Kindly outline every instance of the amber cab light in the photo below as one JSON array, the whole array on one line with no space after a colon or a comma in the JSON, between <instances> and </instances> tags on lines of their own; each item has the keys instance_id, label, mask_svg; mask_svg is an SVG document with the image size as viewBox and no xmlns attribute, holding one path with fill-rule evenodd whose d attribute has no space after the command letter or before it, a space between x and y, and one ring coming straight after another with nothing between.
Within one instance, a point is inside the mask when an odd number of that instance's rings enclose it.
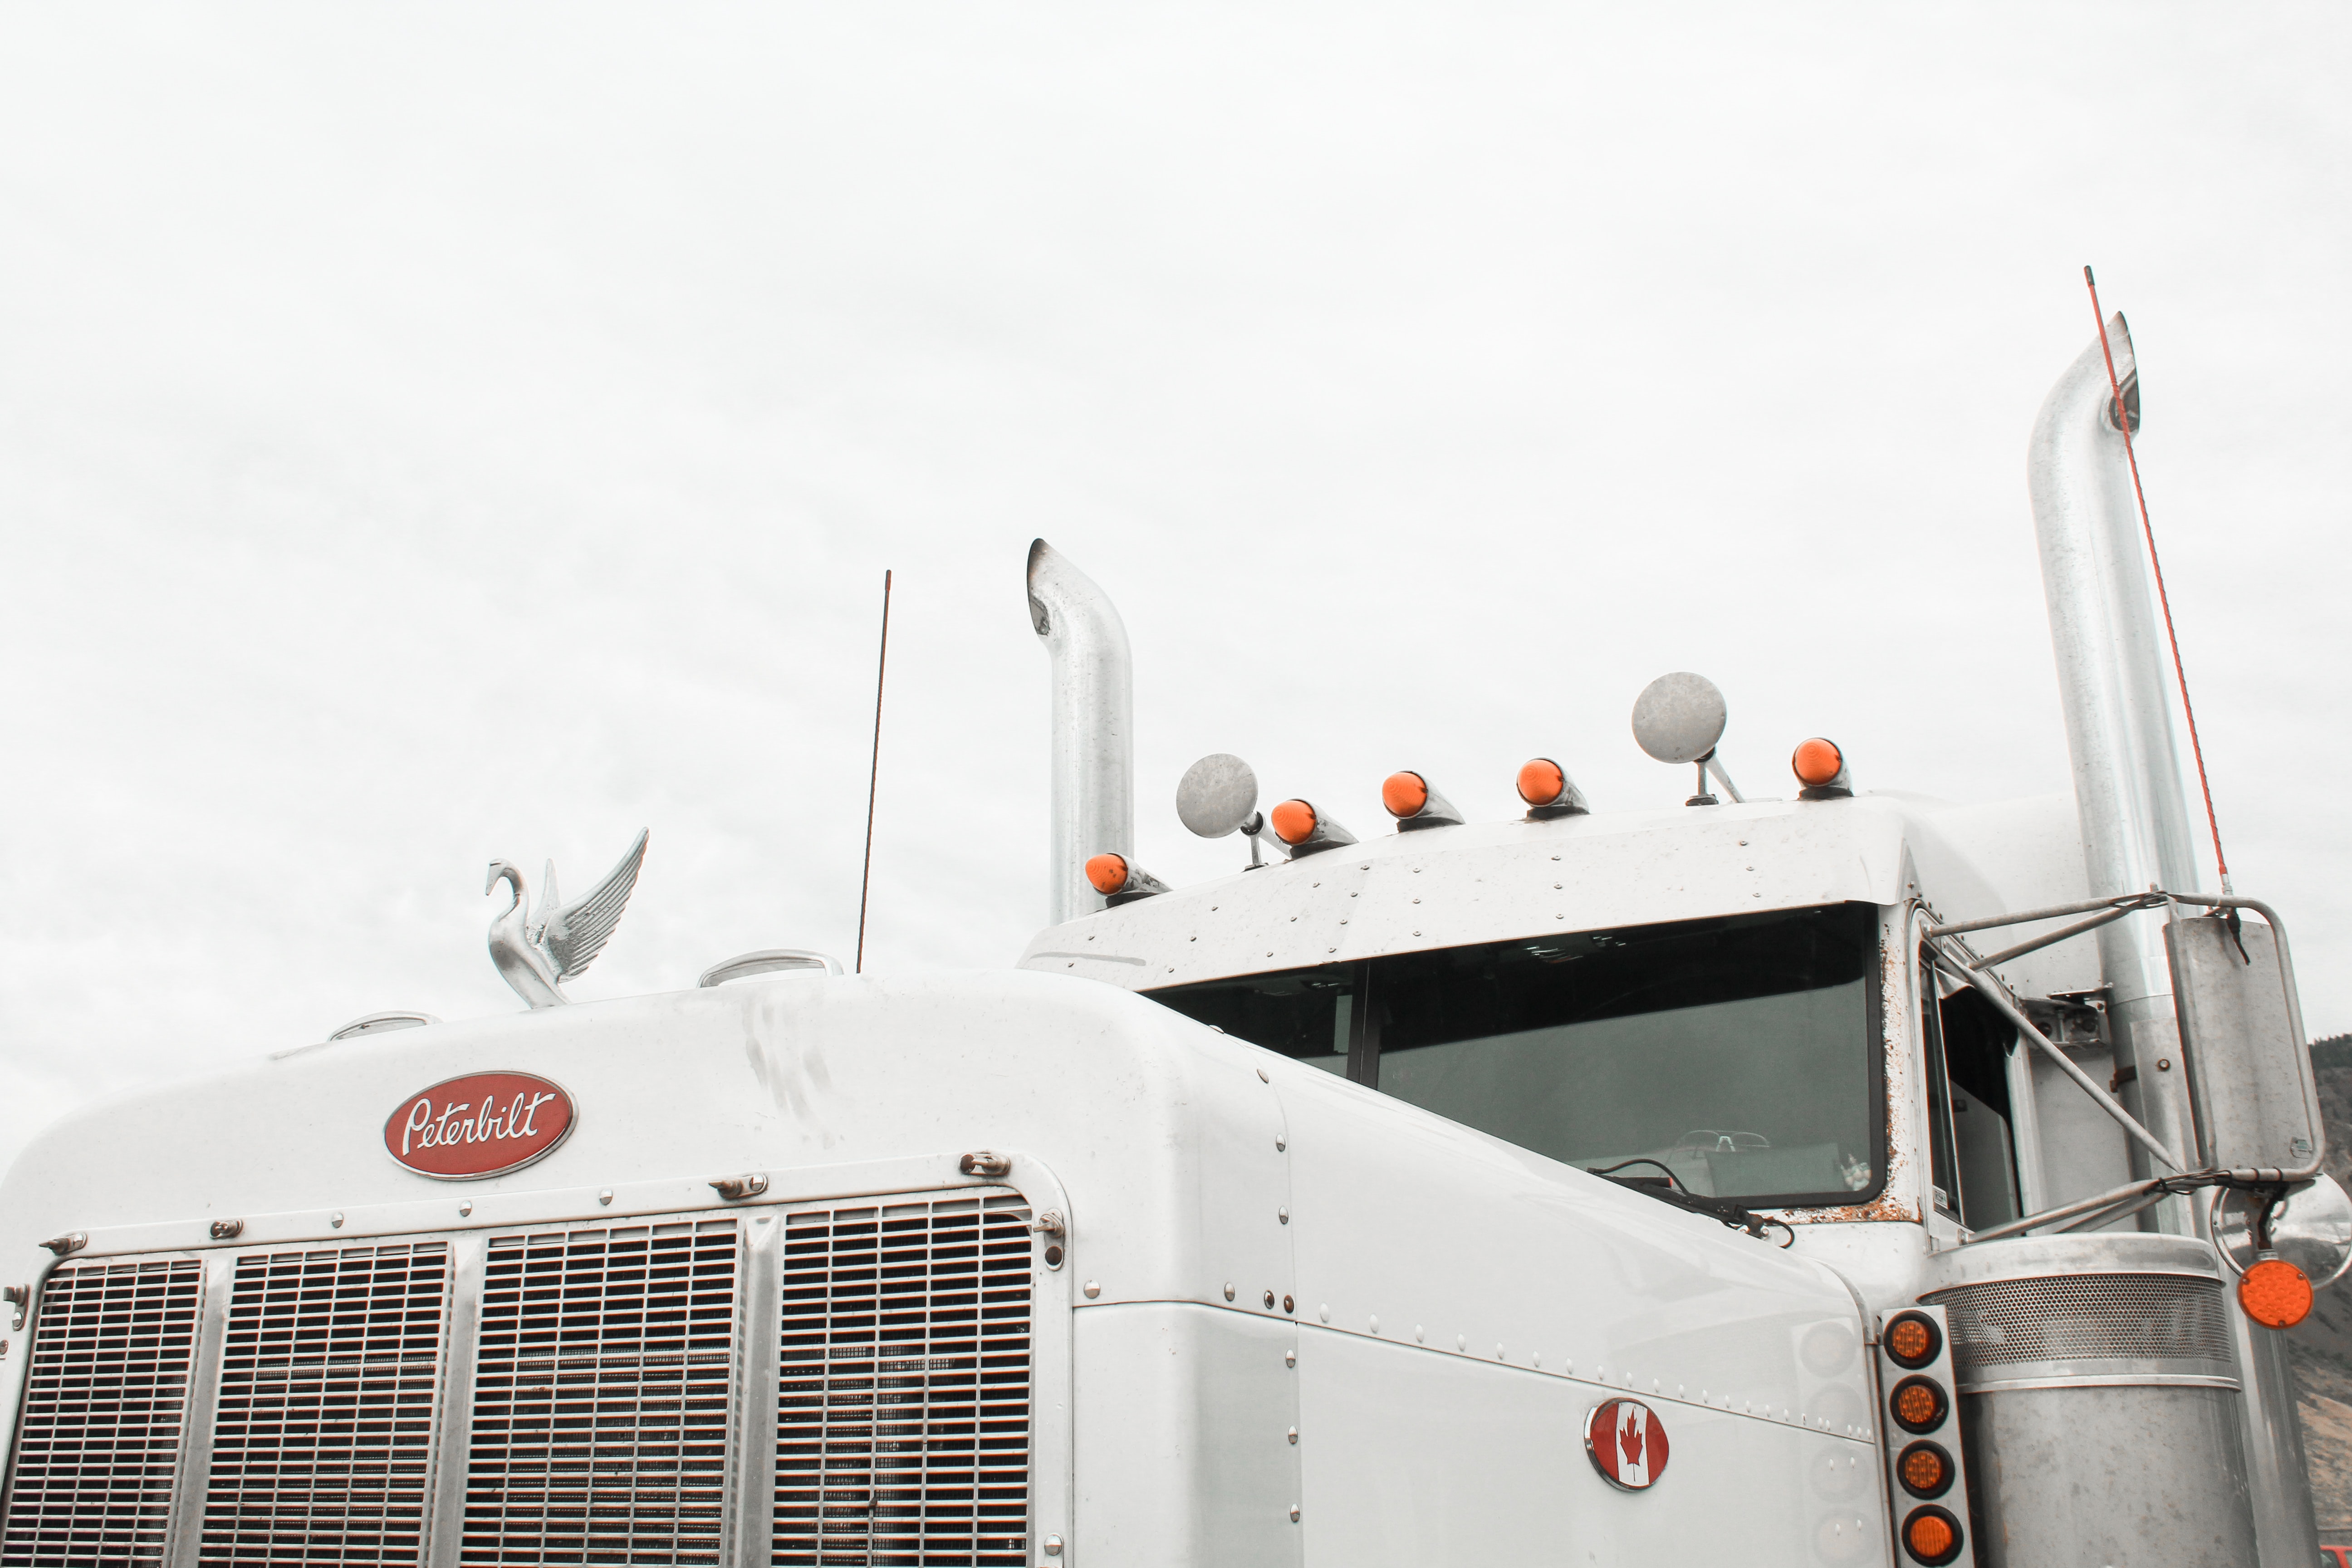
<instances>
[{"instance_id":1,"label":"amber cab light","mask_svg":"<svg viewBox=\"0 0 2352 1568\"><path fill-rule=\"evenodd\" d=\"M1517 787L1521 798L1529 805L1549 805L1558 801L1567 786L1566 773L1559 763L1548 758L1535 758L1523 764L1517 773Z\"/></svg>"},{"instance_id":2,"label":"amber cab light","mask_svg":"<svg viewBox=\"0 0 2352 1568\"><path fill-rule=\"evenodd\" d=\"M1828 739L1816 737L1805 741L1797 747L1791 758L1792 768L1800 783L1808 787L1822 787L1834 782L1845 764L1840 748Z\"/></svg>"},{"instance_id":3,"label":"amber cab light","mask_svg":"<svg viewBox=\"0 0 2352 1568\"><path fill-rule=\"evenodd\" d=\"M1417 773L1403 771L1391 774L1382 784L1381 795L1383 805L1391 816L1400 818L1411 817L1422 811L1428 802L1430 793L1426 781Z\"/></svg>"},{"instance_id":4,"label":"amber cab light","mask_svg":"<svg viewBox=\"0 0 2352 1568\"><path fill-rule=\"evenodd\" d=\"M1958 1555L1963 1538L1956 1517L1940 1507L1929 1506L1915 1510L1904 1521L1902 1534L1906 1550L1918 1563L1931 1568L1952 1563Z\"/></svg>"},{"instance_id":5,"label":"amber cab light","mask_svg":"<svg viewBox=\"0 0 2352 1568\"><path fill-rule=\"evenodd\" d=\"M1586 815L1591 807L1585 796L1558 761L1548 757L1535 757L1522 765L1516 778L1517 790L1528 807L1526 819L1531 822Z\"/></svg>"},{"instance_id":6,"label":"amber cab light","mask_svg":"<svg viewBox=\"0 0 2352 1568\"><path fill-rule=\"evenodd\" d=\"M1276 805L1268 815L1270 823L1276 836L1286 845L1298 846L1313 836L1318 820L1315 808L1303 799L1290 799Z\"/></svg>"},{"instance_id":7,"label":"amber cab light","mask_svg":"<svg viewBox=\"0 0 2352 1568\"><path fill-rule=\"evenodd\" d=\"M1884 1335L1884 1345L1889 1356L1907 1370L1916 1370L1934 1361L1941 1349L1941 1336L1932 1318L1923 1313L1901 1313L1887 1324Z\"/></svg>"},{"instance_id":8,"label":"amber cab light","mask_svg":"<svg viewBox=\"0 0 2352 1568\"><path fill-rule=\"evenodd\" d=\"M2283 1330L2301 1322L2312 1310L2315 1293L2309 1279L2298 1267L2278 1258L2259 1259L2247 1269L2238 1283L2238 1295L2242 1307L2252 1320L2268 1328Z\"/></svg>"},{"instance_id":9,"label":"amber cab light","mask_svg":"<svg viewBox=\"0 0 2352 1568\"><path fill-rule=\"evenodd\" d=\"M1943 1425L1948 1411L1948 1398L1934 1381L1925 1377L1915 1376L1905 1379L1897 1384L1889 1400L1890 1409L1895 1422L1906 1430L1916 1434L1932 1432Z\"/></svg>"},{"instance_id":10,"label":"amber cab light","mask_svg":"<svg viewBox=\"0 0 2352 1568\"><path fill-rule=\"evenodd\" d=\"M1098 892L1107 896L1119 892L1125 887L1129 878L1129 866L1124 858L1115 853L1103 853L1092 857L1086 862L1085 870L1090 883Z\"/></svg>"},{"instance_id":11,"label":"amber cab light","mask_svg":"<svg viewBox=\"0 0 2352 1568\"><path fill-rule=\"evenodd\" d=\"M1939 1446L1932 1442L1919 1441L1912 1444L1902 1452L1896 1463L1896 1477L1906 1491L1916 1498L1930 1499L1939 1496L1952 1486L1954 1471L1949 1455Z\"/></svg>"}]
</instances>

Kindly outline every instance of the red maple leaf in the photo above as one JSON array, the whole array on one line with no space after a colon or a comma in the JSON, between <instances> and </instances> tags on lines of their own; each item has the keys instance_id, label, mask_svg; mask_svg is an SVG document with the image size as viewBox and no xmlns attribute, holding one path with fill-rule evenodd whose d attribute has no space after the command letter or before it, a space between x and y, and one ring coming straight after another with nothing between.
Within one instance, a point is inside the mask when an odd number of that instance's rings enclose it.
<instances>
[{"instance_id":1,"label":"red maple leaf","mask_svg":"<svg viewBox=\"0 0 2352 1568\"><path fill-rule=\"evenodd\" d=\"M1624 1411L1624 1424L1619 1434L1620 1449L1627 1465L1637 1467L1641 1464L1644 1445L1644 1428L1638 1410L1629 1407Z\"/></svg>"}]
</instances>

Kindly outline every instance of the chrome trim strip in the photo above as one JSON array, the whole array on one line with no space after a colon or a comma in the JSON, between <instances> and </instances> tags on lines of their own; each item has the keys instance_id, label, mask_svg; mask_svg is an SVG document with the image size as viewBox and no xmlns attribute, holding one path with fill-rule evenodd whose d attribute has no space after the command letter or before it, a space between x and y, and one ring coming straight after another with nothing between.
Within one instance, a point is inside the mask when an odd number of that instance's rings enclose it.
<instances>
[{"instance_id":1,"label":"chrome trim strip","mask_svg":"<svg viewBox=\"0 0 2352 1568\"><path fill-rule=\"evenodd\" d=\"M735 1500L730 1561L743 1568L764 1568L772 1561L780 1378L778 1320L782 1310L783 1226L773 1212L750 1215L744 1227L741 1300L743 1347L737 1362L739 1372L737 1458L732 1479Z\"/></svg>"},{"instance_id":2,"label":"chrome trim strip","mask_svg":"<svg viewBox=\"0 0 2352 1568\"><path fill-rule=\"evenodd\" d=\"M1956 1383L2074 1382L2108 1377L2149 1378L2179 1376L2237 1377L2237 1367L2227 1358L2192 1357L2085 1357L1972 1363L1960 1357Z\"/></svg>"},{"instance_id":3,"label":"chrome trim strip","mask_svg":"<svg viewBox=\"0 0 2352 1568\"><path fill-rule=\"evenodd\" d=\"M202 1258L204 1269L198 1311L198 1328L190 1367L190 1389L184 1411L180 1458L173 1480L173 1498L162 1561L171 1568L195 1568L201 1550L205 1509L210 1474L222 1364L236 1258L223 1252Z\"/></svg>"},{"instance_id":4,"label":"chrome trim strip","mask_svg":"<svg viewBox=\"0 0 2352 1568\"><path fill-rule=\"evenodd\" d=\"M1958 1384L1956 1391L1963 1396L2029 1390L2140 1386L2210 1387L2242 1393L2241 1382L2234 1377L2171 1373L2119 1374L2018 1379Z\"/></svg>"},{"instance_id":5,"label":"chrome trim strip","mask_svg":"<svg viewBox=\"0 0 2352 1568\"><path fill-rule=\"evenodd\" d=\"M487 1235L478 1232L449 1235L447 1307L445 1313L444 1361L425 1534L428 1568L458 1568L462 1554L467 1463L471 1442L471 1421Z\"/></svg>"}]
</instances>

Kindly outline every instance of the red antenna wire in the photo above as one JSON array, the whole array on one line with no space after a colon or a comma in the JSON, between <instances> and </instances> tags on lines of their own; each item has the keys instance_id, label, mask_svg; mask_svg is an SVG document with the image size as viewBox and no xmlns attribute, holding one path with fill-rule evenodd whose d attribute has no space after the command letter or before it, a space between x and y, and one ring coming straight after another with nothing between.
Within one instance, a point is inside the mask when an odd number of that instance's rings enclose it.
<instances>
[{"instance_id":1,"label":"red antenna wire","mask_svg":"<svg viewBox=\"0 0 2352 1568\"><path fill-rule=\"evenodd\" d=\"M865 945L877 789L878 785L878 761L885 677L887 673L887 628L892 574L886 569L883 595L879 651L877 657L877 704L872 760L869 775L869 803L866 836L857 939L854 973L862 973L863 949Z\"/></svg>"},{"instance_id":2,"label":"red antenna wire","mask_svg":"<svg viewBox=\"0 0 2352 1568\"><path fill-rule=\"evenodd\" d=\"M2196 721L2166 587L2136 458L2131 425L2123 398L2092 268L2085 264L2083 270L2090 296L2111 388L2116 426L2123 435L2130 471L2170 647L2217 861L2221 890L2226 898L2232 891Z\"/></svg>"}]
</instances>

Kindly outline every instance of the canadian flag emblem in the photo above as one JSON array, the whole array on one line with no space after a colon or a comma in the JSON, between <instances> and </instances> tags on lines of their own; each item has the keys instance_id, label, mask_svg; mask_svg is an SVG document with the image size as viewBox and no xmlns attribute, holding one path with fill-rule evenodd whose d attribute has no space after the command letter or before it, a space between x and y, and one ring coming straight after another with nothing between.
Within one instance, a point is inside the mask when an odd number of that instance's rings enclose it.
<instances>
[{"instance_id":1,"label":"canadian flag emblem","mask_svg":"<svg viewBox=\"0 0 2352 1568\"><path fill-rule=\"evenodd\" d=\"M1598 1405L1588 1417L1585 1435L1586 1449L1596 1468L1612 1485L1628 1490L1646 1489L1663 1475L1668 1462L1668 1443L1664 1425L1651 1409L1634 1399L1613 1399Z\"/></svg>"}]
</instances>

